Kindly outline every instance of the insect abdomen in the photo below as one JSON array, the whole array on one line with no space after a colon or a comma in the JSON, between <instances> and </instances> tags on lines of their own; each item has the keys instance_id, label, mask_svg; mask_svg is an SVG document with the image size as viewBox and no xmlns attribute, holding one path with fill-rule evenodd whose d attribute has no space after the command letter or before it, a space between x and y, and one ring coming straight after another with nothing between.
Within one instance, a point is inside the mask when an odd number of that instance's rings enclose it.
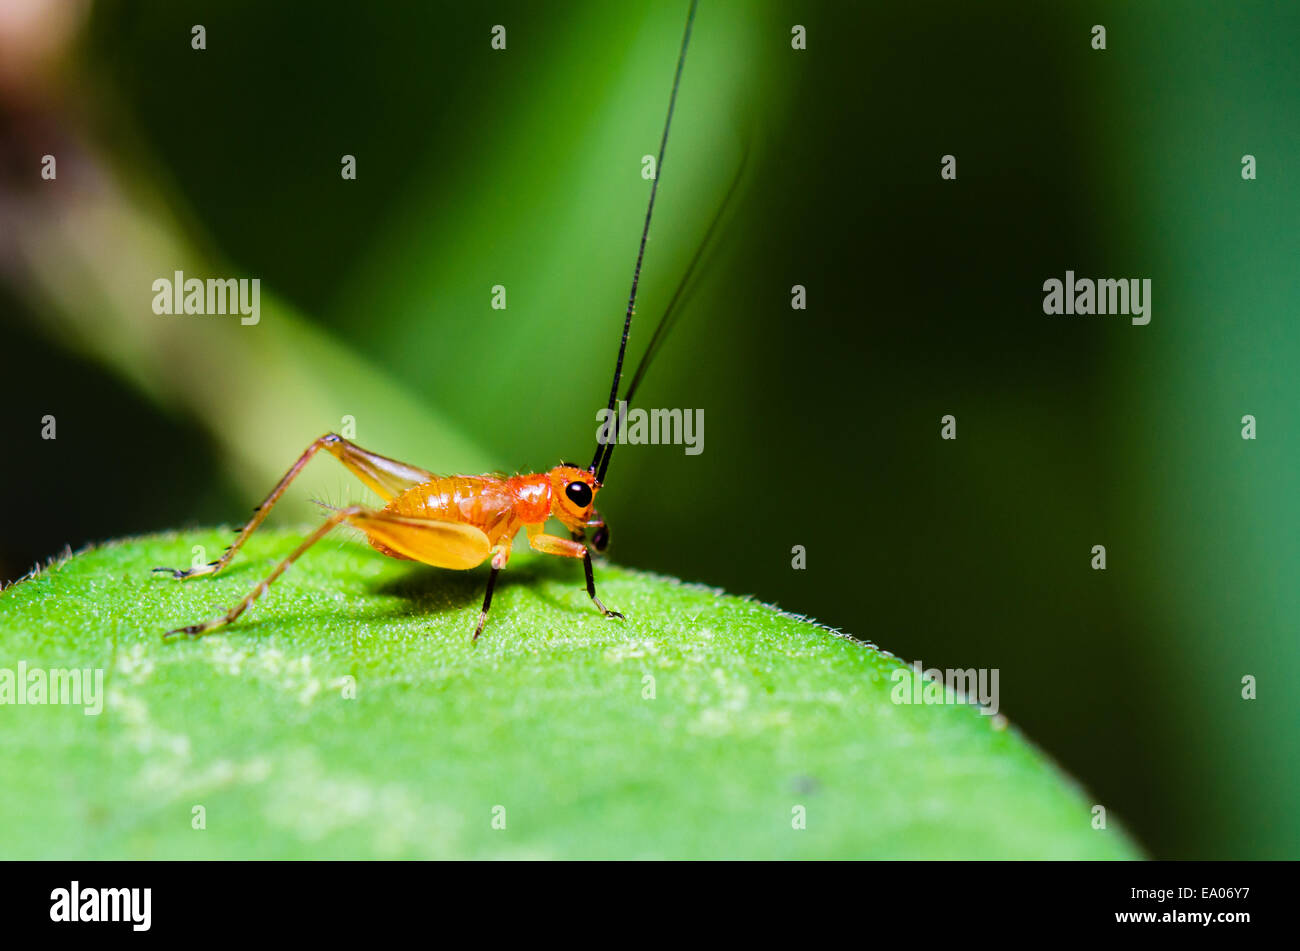
<instances>
[{"instance_id":1,"label":"insect abdomen","mask_svg":"<svg viewBox=\"0 0 1300 951\"><path fill-rule=\"evenodd\" d=\"M477 526L495 540L494 529L499 529L509 517L513 500L502 480L485 477L461 476L448 476L414 486L391 501L387 507L388 511L398 514L449 521L463 522Z\"/></svg>"}]
</instances>

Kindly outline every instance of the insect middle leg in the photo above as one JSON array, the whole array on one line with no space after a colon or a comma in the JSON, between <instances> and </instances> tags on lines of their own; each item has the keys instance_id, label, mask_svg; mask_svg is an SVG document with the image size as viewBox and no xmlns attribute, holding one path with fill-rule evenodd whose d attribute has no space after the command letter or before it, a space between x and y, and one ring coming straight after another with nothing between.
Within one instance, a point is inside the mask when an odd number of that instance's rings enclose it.
<instances>
[{"instance_id":1,"label":"insect middle leg","mask_svg":"<svg viewBox=\"0 0 1300 951\"><path fill-rule=\"evenodd\" d=\"M290 484L319 450L325 449L337 458L364 483L387 501L414 485L436 478L432 473L370 452L331 432L320 437L309 446L260 505L255 508L253 517L238 533L236 540L218 559L201 566L187 569L153 568L154 572L168 572L178 579L218 573L227 565L254 530L259 526Z\"/></svg>"},{"instance_id":2,"label":"insect middle leg","mask_svg":"<svg viewBox=\"0 0 1300 951\"><path fill-rule=\"evenodd\" d=\"M526 526L530 547L538 552L583 560L586 578L587 591L592 601L605 617L624 619L624 615L605 606L597 596L592 562L590 550L583 544L579 542L544 533L540 525Z\"/></svg>"},{"instance_id":3,"label":"insect middle leg","mask_svg":"<svg viewBox=\"0 0 1300 951\"><path fill-rule=\"evenodd\" d=\"M507 564L510 556L512 539L507 537L494 549L491 565L491 569L479 621L471 640L475 642L485 627L496 581L500 572Z\"/></svg>"}]
</instances>

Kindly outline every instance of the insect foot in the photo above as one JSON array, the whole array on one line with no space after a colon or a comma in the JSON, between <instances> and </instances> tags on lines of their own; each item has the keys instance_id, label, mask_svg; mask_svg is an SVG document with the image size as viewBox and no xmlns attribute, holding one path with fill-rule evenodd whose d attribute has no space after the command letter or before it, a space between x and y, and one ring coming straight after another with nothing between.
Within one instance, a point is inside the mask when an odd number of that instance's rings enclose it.
<instances>
[{"instance_id":1,"label":"insect foot","mask_svg":"<svg viewBox=\"0 0 1300 951\"><path fill-rule=\"evenodd\" d=\"M196 637L205 632L209 625L205 623L201 623L175 629L166 632L161 636L166 640L177 635L184 635L188 637Z\"/></svg>"},{"instance_id":2,"label":"insect foot","mask_svg":"<svg viewBox=\"0 0 1300 951\"><path fill-rule=\"evenodd\" d=\"M164 567L154 567L151 572L170 572L173 578L183 580L190 577L204 575L216 572L219 562L214 561L207 564L195 568L185 569L175 569Z\"/></svg>"}]
</instances>

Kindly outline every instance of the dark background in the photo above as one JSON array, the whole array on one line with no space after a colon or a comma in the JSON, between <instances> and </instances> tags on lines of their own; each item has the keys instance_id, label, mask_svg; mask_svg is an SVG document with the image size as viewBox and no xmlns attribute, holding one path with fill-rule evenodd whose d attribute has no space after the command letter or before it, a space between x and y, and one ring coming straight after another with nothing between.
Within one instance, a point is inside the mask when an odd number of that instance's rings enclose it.
<instances>
[{"instance_id":1,"label":"dark background","mask_svg":"<svg viewBox=\"0 0 1300 951\"><path fill-rule=\"evenodd\" d=\"M1298 603L1296 329L1300 151L1300 11L1291 3L898 4L706 3L701 8L664 168L632 348L637 357L747 149L747 172L678 326L640 393L641 406L703 408L704 454L669 446L620 447L601 498L619 562L749 594L834 625L926 666L1000 668L1003 712L1119 816L1157 858L1296 858ZM640 156L656 151L685 8L684 4L268 4L101 2L6 37L0 121L0 396L4 402L0 578L12 580L62 548L130 534L241 520L310 441L352 415L362 446L438 471L535 470L589 455L614 353L647 190ZM261 322L153 315L151 281L179 267L190 276L261 277ZM1081 276L1152 279L1152 319L1044 316L1042 282L1070 269ZM339 466L321 460L276 516L290 524L315 517L307 499L363 497ZM58 155L59 179L39 180L44 153ZM340 179L341 155L357 156L358 180ZM957 181L940 180L942 155L957 156ZM938 438L944 414L957 417L957 441ZM1257 156L1258 180L1241 180L1242 155ZM1259 700L1240 699L1244 675L1258 677ZM1259 439L1241 440L1242 415L1257 417ZM206 25L207 50L190 49L193 23ZM807 311L790 309L793 284L807 287ZM790 49L794 23L807 27L808 49ZM1107 50L1091 49L1092 25L1107 26ZM507 286L507 310L488 306L496 283ZM496 23L507 26L507 50L489 48ZM806 546L807 570L791 569L791 546ZM57 417L57 440L39 438L44 415ZM1095 544L1107 546L1107 570L1090 569Z\"/></svg>"}]
</instances>

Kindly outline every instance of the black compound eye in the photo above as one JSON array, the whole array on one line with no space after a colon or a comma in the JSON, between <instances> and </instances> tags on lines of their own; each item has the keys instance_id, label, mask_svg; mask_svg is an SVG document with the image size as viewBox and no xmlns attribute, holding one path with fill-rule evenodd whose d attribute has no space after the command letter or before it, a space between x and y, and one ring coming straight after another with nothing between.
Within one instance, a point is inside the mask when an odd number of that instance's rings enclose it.
<instances>
[{"instance_id":1,"label":"black compound eye","mask_svg":"<svg viewBox=\"0 0 1300 951\"><path fill-rule=\"evenodd\" d=\"M582 481L574 481L567 485L565 491L567 497L577 508L586 508L592 503L593 493L589 484Z\"/></svg>"}]
</instances>

